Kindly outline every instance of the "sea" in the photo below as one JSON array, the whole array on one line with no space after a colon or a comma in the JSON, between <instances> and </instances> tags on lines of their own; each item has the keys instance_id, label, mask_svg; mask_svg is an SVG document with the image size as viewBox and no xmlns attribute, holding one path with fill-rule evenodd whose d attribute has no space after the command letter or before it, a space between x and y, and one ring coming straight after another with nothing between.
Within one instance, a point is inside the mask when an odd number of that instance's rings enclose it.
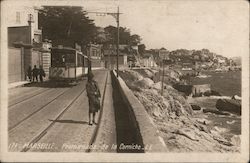
<instances>
[{"instance_id":1,"label":"sea","mask_svg":"<svg viewBox=\"0 0 250 163\"><path fill-rule=\"evenodd\" d=\"M209 77L205 78L192 77L189 82L192 84L211 84L211 89L218 92L223 96L231 96L236 95L241 96L241 71L235 71L221 72L203 71L200 73L205 75Z\"/></svg>"},{"instance_id":2,"label":"sea","mask_svg":"<svg viewBox=\"0 0 250 163\"><path fill-rule=\"evenodd\" d=\"M193 77L189 80L190 84L211 84L211 89L220 93L223 97L228 96L228 98L232 97L233 95L237 95L241 97L241 71L218 72L205 71L201 72L201 74L207 76L208 77L204 78ZM237 136L241 135L241 116L236 115L232 114L228 115L219 115L212 113L202 113L205 114L206 119L211 122L209 126L215 130L216 130L226 137L225 138L229 139L236 135ZM211 98L213 97L208 98L204 97L199 98L193 100L197 102L198 106L199 105L206 108L215 109L216 101L221 97Z\"/></svg>"}]
</instances>

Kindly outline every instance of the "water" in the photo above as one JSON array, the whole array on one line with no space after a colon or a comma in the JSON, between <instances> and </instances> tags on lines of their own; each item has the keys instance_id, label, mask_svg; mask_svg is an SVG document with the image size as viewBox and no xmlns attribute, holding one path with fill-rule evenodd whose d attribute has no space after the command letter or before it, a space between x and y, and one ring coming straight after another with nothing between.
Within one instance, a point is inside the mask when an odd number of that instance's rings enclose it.
<instances>
[{"instance_id":1,"label":"water","mask_svg":"<svg viewBox=\"0 0 250 163\"><path fill-rule=\"evenodd\" d=\"M211 121L213 123L209 124L214 128L214 127L223 128L226 130L224 131L222 131L222 136L223 134L226 138L230 138L234 135L240 135L241 133L241 117L239 116L233 116L235 115L227 116L220 116L213 114L209 114L207 119Z\"/></svg>"},{"instance_id":2,"label":"water","mask_svg":"<svg viewBox=\"0 0 250 163\"><path fill-rule=\"evenodd\" d=\"M212 76L207 78L202 78L192 77L190 81L190 84L211 84L211 89L220 93L221 95L226 96L231 96L236 95L241 96L241 71L237 71L221 72L217 73L215 72L205 71L201 73L207 75Z\"/></svg>"},{"instance_id":3,"label":"water","mask_svg":"<svg viewBox=\"0 0 250 163\"><path fill-rule=\"evenodd\" d=\"M191 84L211 84L211 89L216 91L220 93L221 95L226 96L230 96L236 95L241 96L241 71L234 72L230 71L232 72L222 72L218 73L214 72L203 72L201 73L209 76L211 77L205 78L199 78L195 77L191 78L190 83ZM234 135L240 135L241 133L241 116L239 116L231 114L228 116L224 116L208 113L206 113L207 117L208 120L211 121L210 127L214 129L222 129L221 134L228 138L232 137ZM203 99L197 99L195 100L197 105L207 108L212 108L216 109L215 105L217 100L218 99L205 98L201 98Z\"/></svg>"}]
</instances>

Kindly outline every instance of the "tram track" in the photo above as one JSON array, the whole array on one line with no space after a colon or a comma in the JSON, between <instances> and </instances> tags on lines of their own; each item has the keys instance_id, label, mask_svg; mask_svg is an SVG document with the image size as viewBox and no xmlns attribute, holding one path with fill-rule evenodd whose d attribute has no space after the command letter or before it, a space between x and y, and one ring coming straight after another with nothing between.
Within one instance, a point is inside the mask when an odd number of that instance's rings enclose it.
<instances>
[{"instance_id":1,"label":"tram track","mask_svg":"<svg viewBox=\"0 0 250 163\"><path fill-rule=\"evenodd\" d=\"M33 109L32 114L30 111L28 115L23 114L24 116L21 115L19 119L14 122L12 126L8 129L9 133L9 144L17 142L19 144L16 148L11 148L12 151L29 152L38 151L42 151L38 149L36 150L33 145L46 142L55 142L56 146L51 150L57 150L62 151L58 147L64 143L72 142L73 144L77 142L81 144L87 144L91 145L95 143L98 133L100 126L101 121L103 114L103 107L105 99L106 90L109 73L106 73L103 77L100 89L102 92L101 104L101 108L98 117L98 124L92 127L87 125L80 126L76 125L72 126L71 122L80 124L86 124L87 114L84 114L85 119L81 121L81 117L79 113L82 113L81 109L81 105L86 104L87 100L86 93L86 88L83 88L82 85L75 87L73 91L68 91L70 88L66 90L62 90L56 94L48 100L37 107ZM71 132L78 135L84 133L84 136L77 136L72 139L69 134L65 137L60 135L67 129ZM71 117L74 119L65 126L63 123L67 123L67 120ZM91 149L85 149L81 152L91 152ZM85 108L84 113L88 112L88 108L84 107ZM25 103L24 102L24 106L28 107L30 105ZM17 110L19 114L23 111L21 110ZM56 123L60 121L62 118L62 123ZM36 125L32 125L33 122ZM27 108L25 111L28 112ZM13 112L13 117L15 114ZM72 130L71 125L73 128Z\"/></svg>"},{"instance_id":2,"label":"tram track","mask_svg":"<svg viewBox=\"0 0 250 163\"><path fill-rule=\"evenodd\" d=\"M41 142L39 141L48 134L50 133L50 129L52 130L53 127L60 118L64 116L64 115L72 106L81 96L86 90L86 88L85 88L63 109L62 110L59 114L57 114L52 122L43 130L35 136L33 138L28 144L31 144L31 147L27 146L22 149L21 152L27 152L32 149L32 144L35 144ZM105 98L107 84L108 76L109 74L107 73L104 86L103 92L103 96L101 100L101 106L100 113L98 117L98 123L94 130L92 135L91 136L88 144L90 146L95 143L96 137L97 137L100 126L101 121L103 113L103 106ZM92 151L90 150L92 149L89 148L84 151L88 153Z\"/></svg>"},{"instance_id":3,"label":"tram track","mask_svg":"<svg viewBox=\"0 0 250 163\"><path fill-rule=\"evenodd\" d=\"M56 120L59 120L63 115L73 104L86 90L86 88L82 90L68 105L56 116L55 121L53 121L43 130L32 139L28 144L32 144L37 143L40 139L46 135L51 127L53 127L56 122ZM20 151L22 152L26 152L30 150L30 147L25 147Z\"/></svg>"},{"instance_id":4,"label":"tram track","mask_svg":"<svg viewBox=\"0 0 250 163\"><path fill-rule=\"evenodd\" d=\"M36 93L38 94L31 95L33 94L26 96L27 97L19 101L18 99L17 102L13 103L7 106L11 109L14 107L12 106L14 106L27 101L30 100L31 100L35 97L39 95L43 95L41 94L45 93L49 91L53 91L52 90L48 88L40 92Z\"/></svg>"},{"instance_id":5,"label":"tram track","mask_svg":"<svg viewBox=\"0 0 250 163\"><path fill-rule=\"evenodd\" d=\"M28 119L37 113L45 108L47 107L45 106L47 106L60 97L65 94L65 92L69 90L71 88L69 88L67 89L58 95L47 103L42 106L38 109L34 111L30 114L24 118L14 125L8 128L9 133L12 131L26 120Z\"/></svg>"}]
</instances>

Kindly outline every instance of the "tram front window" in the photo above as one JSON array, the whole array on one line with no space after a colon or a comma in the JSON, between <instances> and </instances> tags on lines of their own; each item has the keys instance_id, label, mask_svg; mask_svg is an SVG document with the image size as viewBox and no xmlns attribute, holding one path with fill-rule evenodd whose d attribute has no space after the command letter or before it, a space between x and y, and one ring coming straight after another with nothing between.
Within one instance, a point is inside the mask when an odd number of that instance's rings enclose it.
<instances>
[{"instance_id":1,"label":"tram front window","mask_svg":"<svg viewBox=\"0 0 250 163\"><path fill-rule=\"evenodd\" d=\"M52 57L52 61L51 66L54 67L66 67L75 66L75 58L74 54L67 53L61 54L63 53L53 53L51 57Z\"/></svg>"}]
</instances>

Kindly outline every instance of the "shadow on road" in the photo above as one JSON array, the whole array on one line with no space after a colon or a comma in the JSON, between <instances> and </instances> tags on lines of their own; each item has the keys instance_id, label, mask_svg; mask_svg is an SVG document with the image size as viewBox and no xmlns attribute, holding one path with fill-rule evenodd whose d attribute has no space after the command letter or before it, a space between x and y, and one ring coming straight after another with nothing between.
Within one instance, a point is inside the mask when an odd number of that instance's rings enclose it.
<instances>
[{"instance_id":1,"label":"shadow on road","mask_svg":"<svg viewBox=\"0 0 250 163\"><path fill-rule=\"evenodd\" d=\"M89 123L85 121L81 121L67 120L50 120L49 118L49 122L50 121L61 123L69 123L82 124L87 124Z\"/></svg>"}]
</instances>

